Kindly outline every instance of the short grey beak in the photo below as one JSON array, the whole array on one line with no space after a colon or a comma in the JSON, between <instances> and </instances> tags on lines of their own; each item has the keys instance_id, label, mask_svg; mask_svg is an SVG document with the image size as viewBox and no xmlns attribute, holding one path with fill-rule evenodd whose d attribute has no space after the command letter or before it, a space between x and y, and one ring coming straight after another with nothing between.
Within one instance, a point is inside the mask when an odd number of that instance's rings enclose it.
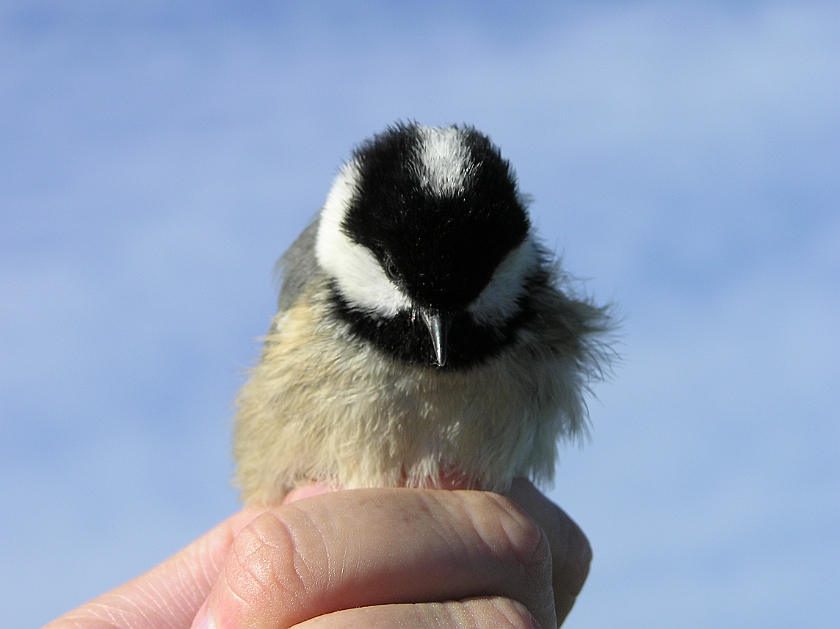
<instances>
[{"instance_id":1,"label":"short grey beak","mask_svg":"<svg viewBox=\"0 0 840 629\"><path fill-rule=\"evenodd\" d=\"M420 315L423 322L429 331L436 357L437 366L442 367L445 365L447 357L447 339L450 322L449 318L443 316L439 313L433 312L426 309L420 309Z\"/></svg>"}]
</instances>

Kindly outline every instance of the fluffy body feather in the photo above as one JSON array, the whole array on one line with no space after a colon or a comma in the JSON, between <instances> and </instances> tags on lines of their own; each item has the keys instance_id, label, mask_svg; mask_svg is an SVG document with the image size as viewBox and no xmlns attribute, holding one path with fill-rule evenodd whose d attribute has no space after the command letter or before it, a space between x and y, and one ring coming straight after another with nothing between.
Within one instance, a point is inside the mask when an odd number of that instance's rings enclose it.
<instances>
[{"instance_id":1,"label":"fluffy body feather","mask_svg":"<svg viewBox=\"0 0 840 629\"><path fill-rule=\"evenodd\" d=\"M584 394L591 379L599 376L603 333L611 327L605 309L573 296L552 257L538 245L508 165L486 138L471 128L452 127L441 129L400 125L362 146L340 172L320 214L281 259L284 277L277 312L265 341L262 357L238 395L234 445L238 480L245 502L269 504L280 501L290 489L317 480L344 487L436 486L444 475L476 488L503 491L517 475L550 482L555 469L558 439L579 436L587 424ZM418 314L449 324L450 359L440 350Z\"/></svg>"}]
</instances>

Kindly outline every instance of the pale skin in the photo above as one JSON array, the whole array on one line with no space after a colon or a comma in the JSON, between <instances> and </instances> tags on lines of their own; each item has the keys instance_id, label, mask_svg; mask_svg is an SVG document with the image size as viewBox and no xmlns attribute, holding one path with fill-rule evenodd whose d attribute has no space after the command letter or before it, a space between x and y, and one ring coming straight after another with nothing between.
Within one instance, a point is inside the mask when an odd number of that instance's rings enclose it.
<instances>
[{"instance_id":1,"label":"pale skin","mask_svg":"<svg viewBox=\"0 0 840 629\"><path fill-rule=\"evenodd\" d=\"M574 521L524 479L516 479L506 496L476 491L388 489L333 491L319 486L290 493L283 505L269 509L245 508L155 568L50 623L45 629L263 629L393 628L551 628L563 623L584 583L592 556L588 541Z\"/></svg>"}]
</instances>

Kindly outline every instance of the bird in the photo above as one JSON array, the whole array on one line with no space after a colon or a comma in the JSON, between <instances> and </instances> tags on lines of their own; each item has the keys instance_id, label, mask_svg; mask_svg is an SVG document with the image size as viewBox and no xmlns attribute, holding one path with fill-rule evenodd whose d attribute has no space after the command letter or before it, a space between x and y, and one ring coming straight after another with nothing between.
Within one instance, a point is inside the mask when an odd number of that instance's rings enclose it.
<instances>
[{"instance_id":1,"label":"bird","mask_svg":"<svg viewBox=\"0 0 840 629\"><path fill-rule=\"evenodd\" d=\"M489 137L468 124L437 127L399 121L358 145L337 173L321 210L277 262L281 283L277 312L264 339L260 358L237 395L233 431L236 483L246 504L278 504L290 490L316 482L346 489L368 487L440 487L443 479L465 488L504 492L516 476L544 484L553 482L560 440L577 440L588 432L586 395L608 366L614 319L610 304L600 306L581 292L538 236L527 211L531 198L521 193L512 167Z\"/></svg>"}]
</instances>

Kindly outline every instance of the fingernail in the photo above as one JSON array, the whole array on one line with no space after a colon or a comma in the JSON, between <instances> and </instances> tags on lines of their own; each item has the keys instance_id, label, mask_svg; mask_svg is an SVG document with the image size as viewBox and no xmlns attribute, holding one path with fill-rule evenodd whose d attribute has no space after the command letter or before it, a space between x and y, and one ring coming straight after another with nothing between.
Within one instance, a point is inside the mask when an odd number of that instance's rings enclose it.
<instances>
[{"instance_id":1,"label":"fingernail","mask_svg":"<svg viewBox=\"0 0 840 629\"><path fill-rule=\"evenodd\" d=\"M283 501L283 504L288 504L296 501L334 491L336 491L337 488L323 482L312 482L314 483L293 489L288 493Z\"/></svg>"},{"instance_id":2,"label":"fingernail","mask_svg":"<svg viewBox=\"0 0 840 629\"><path fill-rule=\"evenodd\" d=\"M206 601L199 610L193 623L190 629L216 629L216 625L213 621L208 608L208 602Z\"/></svg>"}]
</instances>

